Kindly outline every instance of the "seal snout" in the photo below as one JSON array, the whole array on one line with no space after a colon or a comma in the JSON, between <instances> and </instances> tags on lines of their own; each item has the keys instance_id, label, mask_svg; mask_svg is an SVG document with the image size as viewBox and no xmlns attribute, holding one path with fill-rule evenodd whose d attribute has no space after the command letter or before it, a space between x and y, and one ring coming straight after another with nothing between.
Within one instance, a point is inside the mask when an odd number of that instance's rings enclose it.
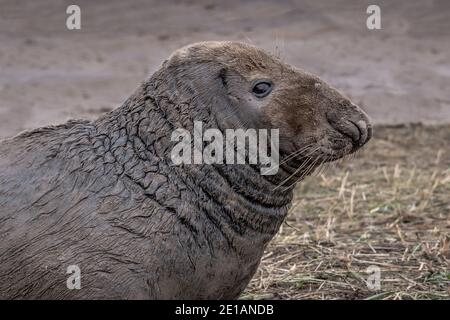
<instances>
[{"instance_id":1,"label":"seal snout","mask_svg":"<svg viewBox=\"0 0 450 320\"><path fill-rule=\"evenodd\" d=\"M365 114L357 112L355 115L349 116L341 115L337 113L331 113L327 114L327 119L332 128L344 136L348 138L352 141L353 146L355 150L361 147L371 139L372 135L372 126L369 120Z\"/></svg>"}]
</instances>

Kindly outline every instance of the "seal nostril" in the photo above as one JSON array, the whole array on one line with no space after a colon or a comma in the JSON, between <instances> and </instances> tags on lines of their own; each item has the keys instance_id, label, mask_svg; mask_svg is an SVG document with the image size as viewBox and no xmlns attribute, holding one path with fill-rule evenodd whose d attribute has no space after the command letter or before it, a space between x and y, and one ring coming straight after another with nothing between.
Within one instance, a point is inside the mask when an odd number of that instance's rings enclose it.
<instances>
[{"instance_id":1,"label":"seal nostril","mask_svg":"<svg viewBox=\"0 0 450 320\"><path fill-rule=\"evenodd\" d=\"M358 128L359 132L359 138L356 142L360 145L363 145L368 139L368 125L366 121L362 120L360 120L356 122L350 120L351 124L352 123Z\"/></svg>"},{"instance_id":2,"label":"seal nostril","mask_svg":"<svg viewBox=\"0 0 450 320\"><path fill-rule=\"evenodd\" d=\"M372 129L370 125L366 121L362 120L355 121L347 119L349 120L342 120L338 122L333 121L331 122L329 121L333 128L341 134L350 138L355 146L359 147L365 144L370 138L372 134Z\"/></svg>"},{"instance_id":3,"label":"seal nostril","mask_svg":"<svg viewBox=\"0 0 450 320\"><path fill-rule=\"evenodd\" d=\"M327 114L327 119L330 125L338 132L345 136L349 137L353 142L353 144L359 144L360 139L361 141L362 132L357 123L347 119L340 117L335 114Z\"/></svg>"},{"instance_id":4,"label":"seal nostril","mask_svg":"<svg viewBox=\"0 0 450 320\"><path fill-rule=\"evenodd\" d=\"M351 120L348 120L348 128L347 132L351 133L346 135L350 136L355 144L360 144L361 141L364 137L364 130L359 122L355 122Z\"/></svg>"},{"instance_id":5,"label":"seal nostril","mask_svg":"<svg viewBox=\"0 0 450 320\"><path fill-rule=\"evenodd\" d=\"M366 142L370 140L372 138L373 132L372 125L369 124L367 128L367 137Z\"/></svg>"}]
</instances>

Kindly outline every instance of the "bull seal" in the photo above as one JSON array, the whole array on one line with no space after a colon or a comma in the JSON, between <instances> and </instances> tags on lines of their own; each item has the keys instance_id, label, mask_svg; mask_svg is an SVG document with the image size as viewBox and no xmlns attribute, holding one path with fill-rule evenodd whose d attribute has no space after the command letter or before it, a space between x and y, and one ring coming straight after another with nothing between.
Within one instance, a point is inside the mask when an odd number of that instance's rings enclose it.
<instances>
[{"instance_id":1,"label":"bull seal","mask_svg":"<svg viewBox=\"0 0 450 320\"><path fill-rule=\"evenodd\" d=\"M367 115L347 98L315 76L286 64L256 47L236 42L203 42L184 47L172 54L152 76L120 107L92 122L78 120L25 132L0 142L0 298L5 299L232 299L238 297L256 271L266 245L278 230L290 207L295 182L311 172L321 163L338 159L357 150L370 139L372 130ZM280 167L275 175L261 175L254 165L172 165L170 157L172 132L177 128L192 129L193 121L202 121L208 128L279 128ZM79 289L70 288L68 282L74 265L81 273Z\"/></svg>"}]
</instances>

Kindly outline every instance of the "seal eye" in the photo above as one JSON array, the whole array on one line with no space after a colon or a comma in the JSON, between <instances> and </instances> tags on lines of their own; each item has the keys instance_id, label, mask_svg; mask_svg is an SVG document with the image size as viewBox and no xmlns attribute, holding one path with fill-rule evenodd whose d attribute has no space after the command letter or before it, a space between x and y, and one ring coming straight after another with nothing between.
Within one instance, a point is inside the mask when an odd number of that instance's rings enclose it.
<instances>
[{"instance_id":1,"label":"seal eye","mask_svg":"<svg viewBox=\"0 0 450 320\"><path fill-rule=\"evenodd\" d=\"M252 91L255 96L259 98L262 98L266 96L270 93L272 89L272 85L269 81L265 80L259 80L261 81L257 81L253 86Z\"/></svg>"}]
</instances>

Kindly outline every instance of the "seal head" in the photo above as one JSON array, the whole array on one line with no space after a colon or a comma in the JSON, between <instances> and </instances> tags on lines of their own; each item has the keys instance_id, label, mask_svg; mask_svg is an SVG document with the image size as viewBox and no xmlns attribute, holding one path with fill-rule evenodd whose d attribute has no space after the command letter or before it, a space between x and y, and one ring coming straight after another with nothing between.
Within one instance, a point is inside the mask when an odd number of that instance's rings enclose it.
<instances>
[{"instance_id":1,"label":"seal head","mask_svg":"<svg viewBox=\"0 0 450 320\"><path fill-rule=\"evenodd\" d=\"M286 159L286 165L297 168L308 159L318 164L339 159L356 151L369 141L372 135L372 126L367 114L347 97L313 74L285 63L276 57L254 46L237 42L201 42L179 49L162 65L172 78L173 91L183 94L190 93L194 95L197 105L209 109L220 128L278 128L280 133L280 155Z\"/></svg>"}]
</instances>

